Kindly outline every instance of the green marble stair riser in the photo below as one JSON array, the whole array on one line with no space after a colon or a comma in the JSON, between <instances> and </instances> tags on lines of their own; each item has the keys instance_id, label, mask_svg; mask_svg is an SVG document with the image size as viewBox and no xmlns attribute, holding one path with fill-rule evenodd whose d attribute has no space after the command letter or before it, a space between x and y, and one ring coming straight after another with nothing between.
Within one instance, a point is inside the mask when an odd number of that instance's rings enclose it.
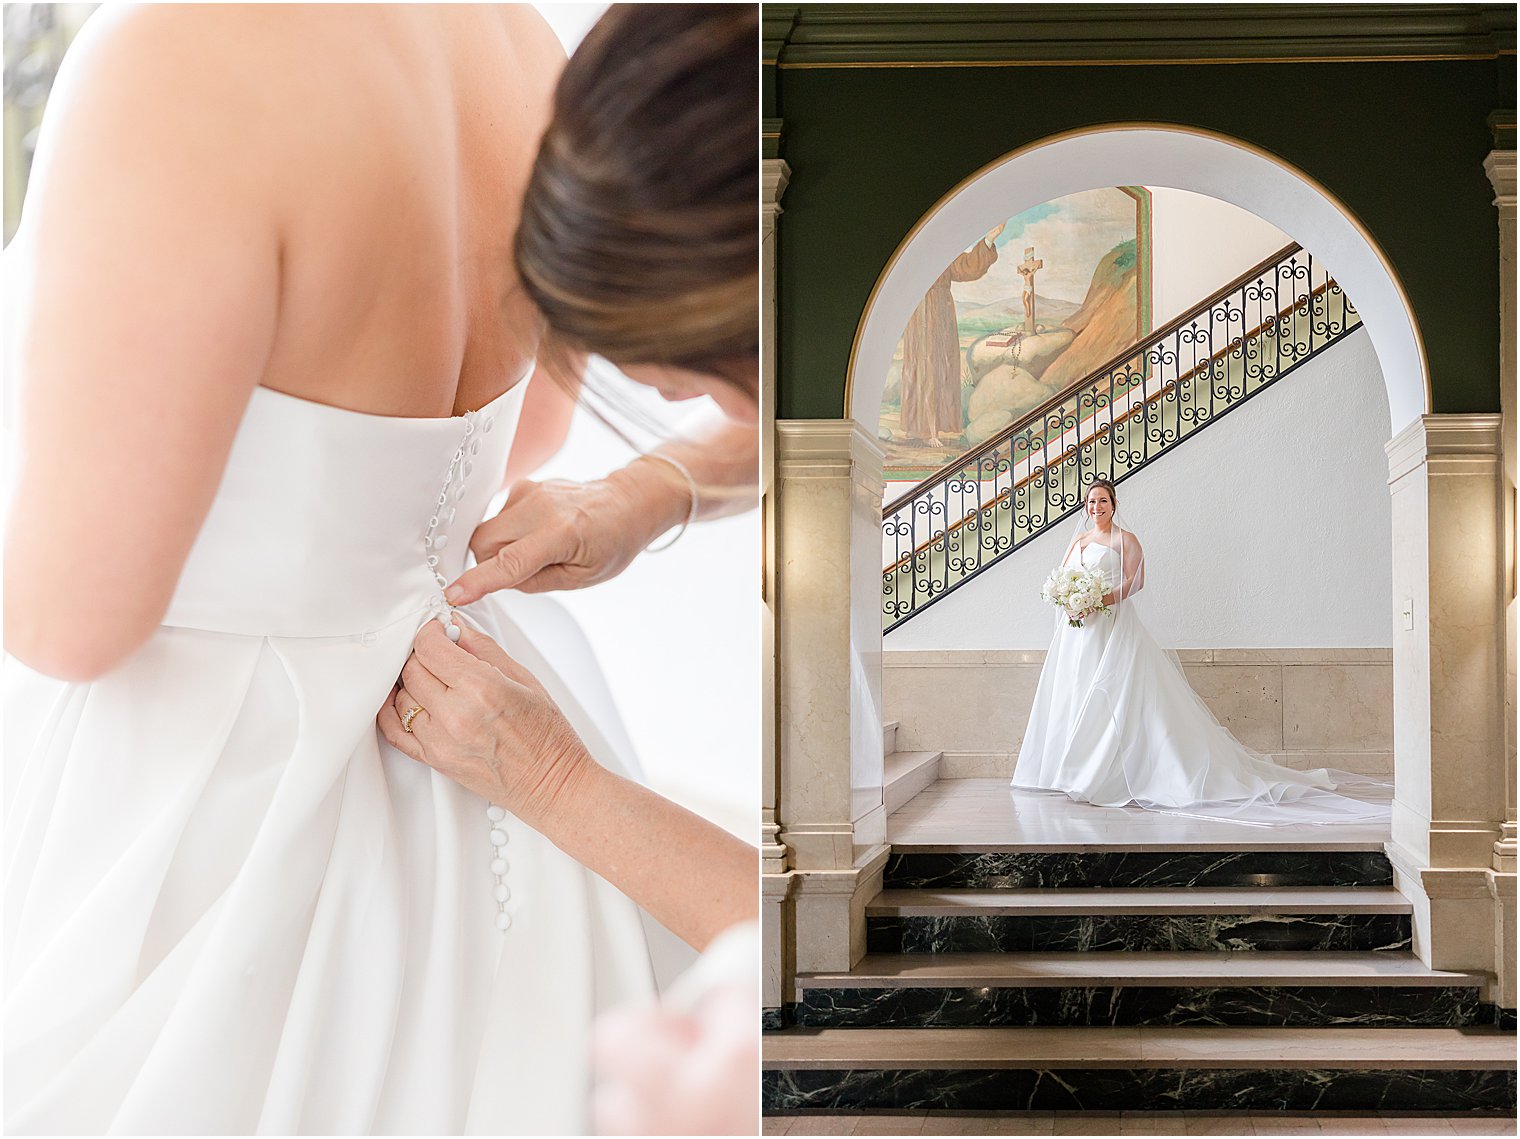
<instances>
[{"instance_id":1,"label":"green marble stair riser","mask_svg":"<svg viewBox=\"0 0 1520 1139\"><path fill-rule=\"evenodd\" d=\"M790 1012L792 1023L813 1028L878 1027L1073 1027L1165 1025L1178 1026L1361 1027L1459 1027L1494 1024L1494 1007L1480 1003L1477 987L1358 987L1354 986L1234 987L1222 986L1172 986L807 988Z\"/></svg>"},{"instance_id":2,"label":"green marble stair riser","mask_svg":"<svg viewBox=\"0 0 1520 1139\"><path fill-rule=\"evenodd\" d=\"M762 1084L763 1110L770 1112L811 1109L880 1110L923 1109L993 1111L1136 1111L1145 1110L1422 1111L1456 1113L1514 1113L1516 1092L1515 1071L1252 1068L1204 1069L968 1069L809 1069L764 1071Z\"/></svg>"},{"instance_id":3,"label":"green marble stair riser","mask_svg":"<svg viewBox=\"0 0 1520 1139\"><path fill-rule=\"evenodd\" d=\"M1384 853L1371 851L1106 852L1041 853L923 853L894 851L885 867L884 888L999 889L1116 887L1192 887L1392 886L1392 867Z\"/></svg>"},{"instance_id":4,"label":"green marble stair riser","mask_svg":"<svg viewBox=\"0 0 1520 1139\"><path fill-rule=\"evenodd\" d=\"M947 953L972 952L1294 950L1407 950L1411 940L1411 917L1407 914L1190 915L1182 914L1062 916L884 916L867 918L867 952L872 953Z\"/></svg>"},{"instance_id":5,"label":"green marble stair riser","mask_svg":"<svg viewBox=\"0 0 1520 1139\"><path fill-rule=\"evenodd\" d=\"M944 498L941 525L965 521L883 575L884 626L889 627L984 570L1070 513L1061 505L1079 503L1086 483L1096 476L1119 480L1173 448L1285 376L1312 357L1286 347L1307 343L1309 323L1326 321L1326 311L1344 325L1344 332L1316 348L1315 356L1360 326L1360 319L1339 294L1316 296L1312 311L1306 308L1245 342L1252 352L1230 353L1201 368L1098 438L1089 440L1015 489L1011 496L988 490L985 503L969 511L951 505L943 489L926 489L927 501ZM1062 411L1085 420L1092 414L1090 390L1072 398ZM1012 454L1015 462L1040 449L1035 438ZM971 466L964 477L971 486L978 482L979 471ZM1100 406L1110 398L1106 382L1097 392Z\"/></svg>"}]
</instances>

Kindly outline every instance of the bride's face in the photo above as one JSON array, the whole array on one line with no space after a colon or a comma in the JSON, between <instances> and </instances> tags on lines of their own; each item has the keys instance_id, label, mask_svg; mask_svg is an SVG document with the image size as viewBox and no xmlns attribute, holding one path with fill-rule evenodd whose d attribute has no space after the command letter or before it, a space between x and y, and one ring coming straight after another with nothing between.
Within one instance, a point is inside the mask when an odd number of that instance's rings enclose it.
<instances>
[{"instance_id":1,"label":"bride's face","mask_svg":"<svg viewBox=\"0 0 1520 1139\"><path fill-rule=\"evenodd\" d=\"M740 383L722 376L668 365L650 364L619 365L620 370L631 379L656 389L665 400L676 402L710 396L727 418L737 423L752 424L757 423L757 403L747 392L755 390L756 362L750 361L740 365L748 371L735 377Z\"/></svg>"},{"instance_id":2,"label":"bride's face","mask_svg":"<svg viewBox=\"0 0 1520 1139\"><path fill-rule=\"evenodd\" d=\"M1106 488L1100 487L1094 487L1089 493L1086 504L1087 513L1095 524L1099 526L1105 526L1111 521L1114 509L1112 499Z\"/></svg>"}]
</instances>

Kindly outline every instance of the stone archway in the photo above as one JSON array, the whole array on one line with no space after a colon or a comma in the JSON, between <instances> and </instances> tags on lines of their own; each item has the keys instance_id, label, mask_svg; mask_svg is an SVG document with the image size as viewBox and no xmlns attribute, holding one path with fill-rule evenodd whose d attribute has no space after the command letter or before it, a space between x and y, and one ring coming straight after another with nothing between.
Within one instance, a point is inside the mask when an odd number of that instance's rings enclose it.
<instances>
[{"instance_id":1,"label":"stone archway","mask_svg":"<svg viewBox=\"0 0 1520 1139\"><path fill-rule=\"evenodd\" d=\"M1118 124L1045 139L988 165L955 188L920 220L885 267L858 326L847 381L847 420L777 423L779 818L796 877L796 969L846 969L863 950L861 906L878 885L885 855L882 801L878 509L881 499L881 454L874 437L890 353L916 302L970 234L1059 195L1118 184L1171 186L1232 202L1289 232L1334 271L1362 315L1387 385L1393 437L1388 444L1393 525L1396 804L1390 853L1400 886L1416 905L1415 949L1434 968L1486 970L1500 977L1488 999L1514 1007L1514 978L1505 939L1513 922L1515 791L1503 724L1508 563L1499 414L1434 415L1420 334L1403 289L1371 235L1311 177L1243 143L1197 130L1154 124Z\"/></svg>"}]
</instances>

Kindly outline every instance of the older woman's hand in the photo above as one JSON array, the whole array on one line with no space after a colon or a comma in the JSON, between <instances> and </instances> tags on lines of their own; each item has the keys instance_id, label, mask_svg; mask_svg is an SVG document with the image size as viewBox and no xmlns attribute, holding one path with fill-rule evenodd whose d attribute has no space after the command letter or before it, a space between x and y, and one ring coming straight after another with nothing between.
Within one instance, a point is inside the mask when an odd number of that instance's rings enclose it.
<instances>
[{"instance_id":1,"label":"older woman's hand","mask_svg":"<svg viewBox=\"0 0 1520 1139\"><path fill-rule=\"evenodd\" d=\"M703 948L724 929L756 917L757 852L745 843L675 803L597 763L541 685L488 636L465 627L456 646L438 621L430 621L419 633L397 689L377 718L384 735L396 748L514 814L583 866L611 882L692 946ZM410 734L402 728L402 717L414 710ZM650 833L662 836L659 844L647 841Z\"/></svg>"},{"instance_id":2,"label":"older woman's hand","mask_svg":"<svg viewBox=\"0 0 1520 1139\"><path fill-rule=\"evenodd\" d=\"M377 720L387 740L404 754L429 766L534 826L541 827L546 816L595 763L578 736L537 680L489 637L463 625L458 645L449 640L440 621L429 621L419 633L392 700L381 711ZM422 709L412 716L409 732L404 730L401 717L414 708Z\"/></svg>"},{"instance_id":3,"label":"older woman's hand","mask_svg":"<svg viewBox=\"0 0 1520 1139\"><path fill-rule=\"evenodd\" d=\"M453 605L468 604L491 592L509 588L528 593L585 588L619 575L656 536L683 517L689 506L689 493L676 472L659 469L663 465L640 459L605 479L584 483L562 480L516 482L502 511L476 528L469 544L478 564L466 570L445 592Z\"/></svg>"}]
</instances>

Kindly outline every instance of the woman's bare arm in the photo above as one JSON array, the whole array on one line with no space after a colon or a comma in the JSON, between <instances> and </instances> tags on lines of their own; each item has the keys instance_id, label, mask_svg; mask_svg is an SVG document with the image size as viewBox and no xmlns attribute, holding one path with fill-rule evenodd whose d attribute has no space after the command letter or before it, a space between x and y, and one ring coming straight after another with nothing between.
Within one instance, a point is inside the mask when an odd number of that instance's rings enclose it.
<instances>
[{"instance_id":1,"label":"woman's bare arm","mask_svg":"<svg viewBox=\"0 0 1520 1139\"><path fill-rule=\"evenodd\" d=\"M141 646L161 619L218 484L241 414L271 350L280 292L281 248L260 154L258 90L270 84L210 51L198 19L152 7L97 13L72 49L52 96L23 220L7 266L12 290L20 456L5 544L5 634L8 651L45 673L78 680L99 676Z\"/></svg>"},{"instance_id":2,"label":"woman's bare arm","mask_svg":"<svg viewBox=\"0 0 1520 1139\"><path fill-rule=\"evenodd\" d=\"M654 792L599 766L535 678L487 635L462 626L459 644L452 644L437 621L429 621L419 634L393 700L380 710L378 722L388 741L405 754L432 767L537 829L563 851L622 890L688 943L702 949L727 927L758 916L756 849ZM407 731L399 714L420 707Z\"/></svg>"},{"instance_id":3,"label":"woman's bare arm","mask_svg":"<svg viewBox=\"0 0 1520 1139\"><path fill-rule=\"evenodd\" d=\"M1123 571L1123 578L1117 589L1109 592L1103 599L1105 605L1132 595L1144 587L1144 561L1143 550L1137 538L1129 532L1124 532L1121 538L1121 559Z\"/></svg>"}]
</instances>

